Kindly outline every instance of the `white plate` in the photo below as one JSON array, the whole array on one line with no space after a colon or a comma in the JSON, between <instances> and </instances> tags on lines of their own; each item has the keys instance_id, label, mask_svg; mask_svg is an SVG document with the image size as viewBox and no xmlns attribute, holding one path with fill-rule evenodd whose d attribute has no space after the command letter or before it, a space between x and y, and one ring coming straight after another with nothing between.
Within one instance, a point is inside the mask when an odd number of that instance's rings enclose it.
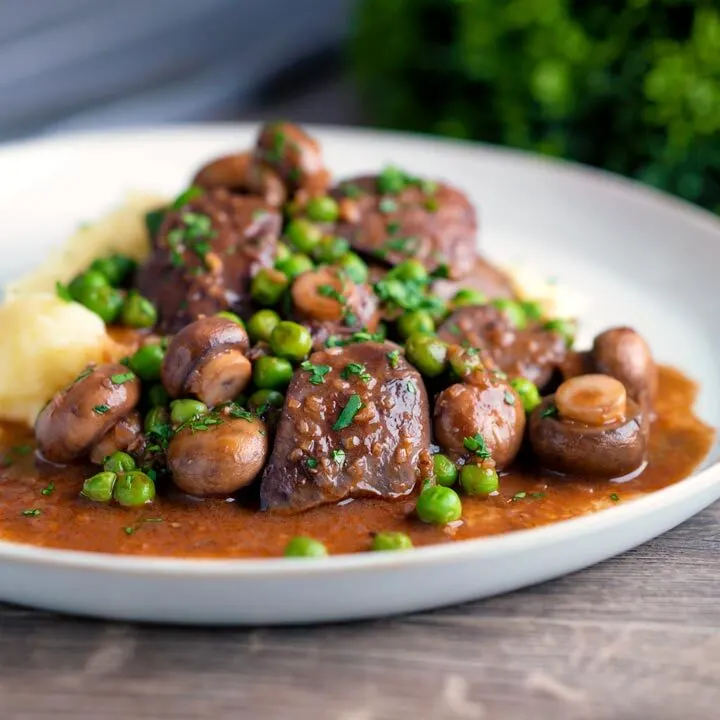
<instances>
[{"instance_id":1,"label":"white plate","mask_svg":"<svg viewBox=\"0 0 720 720\"><path fill-rule=\"evenodd\" d=\"M212 561L115 556L44 549L0 541L0 597L5 600L55 610L114 618L192 623L294 623L352 619L418 610L493 595L569 573L622 552L667 531L720 497L720 468L712 458L703 472L650 496L590 516L502 536L418 549L409 553L362 554L309 561L275 560ZM587 302L582 334L587 338L610 323L631 323L647 336L659 360L676 365L703 383L698 411L711 425L720 425L720 336L716 324L719 313L720 223L711 215L613 176L503 150L392 134L317 128L328 159L337 176L375 170L389 160L418 174L445 177L469 192L481 211L481 245L494 259L529 262L566 285L581 290ZM60 138L0 148L0 282L38 264L48 248L64 239L80 222L96 217L120 201L125 191L136 189L176 193L199 164L213 155L249 146L256 127L204 126Z\"/></svg>"}]
</instances>

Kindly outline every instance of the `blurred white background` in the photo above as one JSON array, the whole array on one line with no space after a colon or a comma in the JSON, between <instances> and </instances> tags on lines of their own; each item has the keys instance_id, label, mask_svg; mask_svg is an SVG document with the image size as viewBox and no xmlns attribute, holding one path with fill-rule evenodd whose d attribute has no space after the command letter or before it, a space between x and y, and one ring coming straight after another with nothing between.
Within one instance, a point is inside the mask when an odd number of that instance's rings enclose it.
<instances>
[{"instance_id":1,"label":"blurred white background","mask_svg":"<svg viewBox=\"0 0 720 720\"><path fill-rule=\"evenodd\" d=\"M359 114L353 95L344 79L342 47L354 0L0 0L0 141L48 132L169 122L284 117L307 121L352 122Z\"/></svg>"}]
</instances>

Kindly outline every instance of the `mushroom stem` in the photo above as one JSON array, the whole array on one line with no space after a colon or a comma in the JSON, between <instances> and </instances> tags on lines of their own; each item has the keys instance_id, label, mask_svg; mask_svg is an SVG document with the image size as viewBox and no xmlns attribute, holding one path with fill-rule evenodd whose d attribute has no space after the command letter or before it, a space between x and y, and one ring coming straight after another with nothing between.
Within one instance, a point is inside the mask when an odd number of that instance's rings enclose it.
<instances>
[{"instance_id":1,"label":"mushroom stem","mask_svg":"<svg viewBox=\"0 0 720 720\"><path fill-rule=\"evenodd\" d=\"M624 385L615 378L600 374L588 374L572 378L561 384L556 393L555 400L560 417L564 420L576 421L595 427L624 421L627 407L627 394Z\"/></svg>"}]
</instances>

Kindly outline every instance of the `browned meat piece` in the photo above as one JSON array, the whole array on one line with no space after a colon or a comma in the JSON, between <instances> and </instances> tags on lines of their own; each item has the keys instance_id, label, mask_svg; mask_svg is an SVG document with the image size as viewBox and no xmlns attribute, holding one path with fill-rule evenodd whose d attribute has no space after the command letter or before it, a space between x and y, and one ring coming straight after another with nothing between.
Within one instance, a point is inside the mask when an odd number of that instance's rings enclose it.
<instances>
[{"instance_id":1,"label":"browned meat piece","mask_svg":"<svg viewBox=\"0 0 720 720\"><path fill-rule=\"evenodd\" d=\"M431 272L445 265L450 278L460 278L470 273L475 263L477 224L475 211L463 193L443 183L432 183L430 188L420 182L409 182L396 194L384 194L379 191L376 176L364 176L343 182L332 192L336 198L343 199L344 219L337 225L336 234L347 239L355 250L394 266L411 257L418 259Z\"/></svg>"},{"instance_id":2,"label":"browned meat piece","mask_svg":"<svg viewBox=\"0 0 720 720\"><path fill-rule=\"evenodd\" d=\"M287 191L280 177L268 167L255 162L250 152L245 152L219 157L205 165L196 173L191 185L207 189L224 188L234 192L261 196L270 206L279 207L287 200Z\"/></svg>"},{"instance_id":3,"label":"browned meat piece","mask_svg":"<svg viewBox=\"0 0 720 720\"><path fill-rule=\"evenodd\" d=\"M646 416L638 404L627 397L624 387L618 380L605 375L585 375L568 380L559 387L555 395L548 396L531 414L529 424L530 443L542 466L550 470L575 475L611 478L620 478L641 468L646 460L649 426Z\"/></svg>"},{"instance_id":4,"label":"browned meat piece","mask_svg":"<svg viewBox=\"0 0 720 720\"><path fill-rule=\"evenodd\" d=\"M487 260L479 256L475 260L474 266L467 275L456 280L444 279L436 280L431 287L431 292L446 300L451 300L459 290L467 288L481 292L489 299L502 298L512 299L514 295L509 278L500 270Z\"/></svg>"},{"instance_id":5,"label":"browned meat piece","mask_svg":"<svg viewBox=\"0 0 720 720\"><path fill-rule=\"evenodd\" d=\"M232 320L221 317L209 317L195 321L181 330L169 344L162 364L162 381L171 397L194 396L210 406L232 400L249 384L252 372L250 360L246 357L249 346L249 339L244 328Z\"/></svg>"},{"instance_id":6,"label":"browned meat piece","mask_svg":"<svg viewBox=\"0 0 720 720\"><path fill-rule=\"evenodd\" d=\"M562 365L561 370L566 379L590 373L602 373L615 378L622 382L631 398L647 409L652 408L657 393L658 381L658 370L648 345L644 338L633 329L626 327L617 327L605 331L597 336L590 351L569 353Z\"/></svg>"},{"instance_id":7,"label":"browned meat piece","mask_svg":"<svg viewBox=\"0 0 720 720\"><path fill-rule=\"evenodd\" d=\"M180 210L169 212L164 218L153 253L139 271L137 284L140 292L154 302L159 312L158 330L165 333L173 333L202 316L213 315L222 310L231 310L243 314L249 311L250 300L249 293L250 279L260 267L272 267L282 220L280 214L260 198L233 195L224 189L215 189L193 200Z\"/></svg>"},{"instance_id":8,"label":"browned meat piece","mask_svg":"<svg viewBox=\"0 0 720 720\"><path fill-rule=\"evenodd\" d=\"M264 422L250 413L238 408L226 408L221 412L200 419L198 424L207 424L203 431L197 431L192 425L182 429L173 436L167 451L167 463L175 484L186 493L200 497L228 496L253 482L262 469L268 454L268 436ZM212 424L207 423L208 418L212 420Z\"/></svg>"},{"instance_id":9,"label":"browned meat piece","mask_svg":"<svg viewBox=\"0 0 720 720\"><path fill-rule=\"evenodd\" d=\"M519 451L522 442L526 419L521 400L512 387L497 374L480 367L467 375L467 382L452 385L440 393L436 400L434 414L435 439L445 453L456 460L462 457L467 460L474 456L465 445L466 439L482 438L481 447L487 450L498 469L503 469L511 463Z\"/></svg>"},{"instance_id":10,"label":"browned meat piece","mask_svg":"<svg viewBox=\"0 0 720 720\"><path fill-rule=\"evenodd\" d=\"M62 464L71 462L88 454L93 446L103 438L117 422L132 412L140 399L140 380L126 367L119 364L110 364L97 367L91 367L84 371L69 387L55 395L38 416L35 427L35 434L40 452L49 461Z\"/></svg>"},{"instance_id":11,"label":"browned meat piece","mask_svg":"<svg viewBox=\"0 0 720 720\"><path fill-rule=\"evenodd\" d=\"M392 344L368 342L324 350L313 354L305 368L296 373L289 387L271 458L262 478L261 498L262 508L298 512L321 504L336 502L346 497L373 496L396 498L410 493L419 477L418 467L429 450L430 436L429 403L422 379Z\"/></svg>"},{"instance_id":12,"label":"browned meat piece","mask_svg":"<svg viewBox=\"0 0 720 720\"><path fill-rule=\"evenodd\" d=\"M297 126L286 122L273 122L265 125L261 130L254 151L254 158L257 163L273 170L285 183L289 196L301 190L306 197L325 194L330 182L330 174L325 166L319 143Z\"/></svg>"},{"instance_id":13,"label":"browned meat piece","mask_svg":"<svg viewBox=\"0 0 720 720\"><path fill-rule=\"evenodd\" d=\"M545 330L538 326L529 325L526 329L516 329L502 311L490 305L464 307L454 311L443 323L438 330L439 337L447 342L466 345L487 351L500 368L512 377L522 376L528 378L541 388L547 384L567 353L565 339L558 333Z\"/></svg>"}]
</instances>

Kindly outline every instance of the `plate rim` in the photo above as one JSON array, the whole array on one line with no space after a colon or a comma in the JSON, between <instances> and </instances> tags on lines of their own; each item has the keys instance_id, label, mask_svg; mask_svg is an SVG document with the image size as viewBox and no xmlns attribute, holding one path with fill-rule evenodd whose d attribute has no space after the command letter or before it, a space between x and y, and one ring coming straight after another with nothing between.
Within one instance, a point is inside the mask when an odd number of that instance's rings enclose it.
<instances>
[{"instance_id":1,"label":"plate rim","mask_svg":"<svg viewBox=\"0 0 720 720\"><path fill-rule=\"evenodd\" d=\"M378 553L366 552L339 554L306 562L291 558L224 558L118 554L44 547L0 538L0 561L15 562L58 568L168 577L192 575L196 577L271 578L301 575L331 575L341 571L359 572L457 561L489 559L522 551L529 541L535 547L552 545L642 519L709 490L720 483L720 459L710 466L671 485L613 507L534 528L518 530L484 537L417 547L407 553ZM469 150L480 155L486 154L512 164L529 165L546 172L559 174L584 183L599 184L632 202L649 205L656 210L682 215L686 221L700 225L720 242L720 219L710 211L633 179L565 159L545 156L529 151L492 145L480 142L391 130L302 123L311 133L328 136L355 136L367 141L377 140L408 141L425 145ZM260 127L261 122L216 122L139 126L107 130L78 131L0 143L0 160L9 155L37 152L69 143L100 144L173 137L178 140L186 137L250 132Z\"/></svg>"}]
</instances>

